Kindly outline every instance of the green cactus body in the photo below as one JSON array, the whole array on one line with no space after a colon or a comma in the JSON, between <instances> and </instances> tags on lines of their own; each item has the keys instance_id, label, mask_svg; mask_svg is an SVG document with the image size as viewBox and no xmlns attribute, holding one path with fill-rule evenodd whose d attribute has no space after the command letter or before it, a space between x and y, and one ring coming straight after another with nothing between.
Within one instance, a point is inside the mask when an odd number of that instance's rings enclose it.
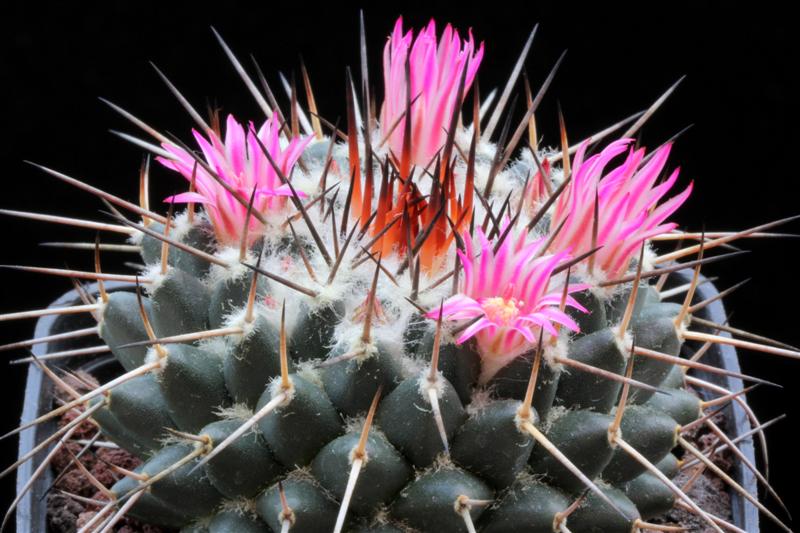
<instances>
[{"instance_id":1,"label":"green cactus body","mask_svg":"<svg viewBox=\"0 0 800 533\"><path fill-rule=\"evenodd\" d=\"M200 513L193 507L165 513L165 502L191 496L174 483L155 489L135 507L134 515L167 525L202 524L202 531L270 531L280 527L281 504L275 480L280 480L297 528L306 523L309 531L330 531L347 484L359 432L345 432L344 418L364 413L379 387L384 387L374 423L377 428L366 440L366 462L350 501L348 527L365 527L387 508L394 522L422 530L463 531L463 519L456 510L459 496L478 501L502 495L491 509L469 508L472 520L487 532L515 531L521 522L537 531L550 531L555 517L586 489L582 481L520 427L519 414L536 354L526 353L498 372L484 387L478 386L477 351L450 342L440 345L438 379L431 384L429 368L405 378L407 362L426 364L433 350L433 330L426 331L418 344L399 354L374 343L368 357L334 360L349 351L344 343L329 350L318 338L288 351L287 371L303 360L335 361L310 373L290 373L291 396L205 465L207 501L253 497L260 517L223 510L215 514L213 504ZM246 418L276 398L280 377L280 328L258 312L247 335L230 335L223 357L192 345L167 345L163 366L156 375L139 377L115 389L96 419L123 446L151 459L144 468L179 458L191 447L171 445L160 452L150 412L159 407L171 416L161 424L209 437L212 447L232 434ZM600 499L592 495L568 521L573 531L621 531L640 516L650 519L675 503L661 482L608 440L622 383L572 369L552 371L549 362L540 361L531 418L538 421L536 396L552 397L543 407L559 406L542 421L545 435L587 478L615 484L602 490L631 515L623 518ZM696 419L700 407L696 397L681 389L672 388L651 396L643 406L627 405L620 432L639 452L674 476L675 428ZM570 340L566 357L618 374L624 374L627 357L613 327L603 327ZM675 352L674 326L663 304L647 302L634 317L633 326L644 346ZM634 376L664 385L677 384L684 374L670 365ZM322 311L311 318L318 328L326 318L332 322L322 329L333 332L342 319L342 313ZM433 387L449 450L445 449L431 404L429 388ZM233 418L221 418L232 401L246 409ZM494 397L483 406L471 406L484 391ZM130 400L128 390L150 391ZM298 339L305 325L288 337L290 343ZM582 526L596 512L598 525ZM452 386L446 374L457 380L461 387ZM137 305L135 298L124 298L129 306ZM307 468L301 476L291 471L296 468ZM117 297L113 313L121 314ZM390 521L379 527L393 531ZM468 399L469 416L461 397Z\"/></svg>"}]
</instances>

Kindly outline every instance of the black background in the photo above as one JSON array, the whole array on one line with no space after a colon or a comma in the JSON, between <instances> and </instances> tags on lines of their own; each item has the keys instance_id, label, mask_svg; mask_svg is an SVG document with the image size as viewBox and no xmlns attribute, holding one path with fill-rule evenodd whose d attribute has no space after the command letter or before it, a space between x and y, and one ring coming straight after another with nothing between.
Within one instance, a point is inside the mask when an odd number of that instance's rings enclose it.
<instances>
[{"instance_id":1,"label":"black background","mask_svg":"<svg viewBox=\"0 0 800 533\"><path fill-rule=\"evenodd\" d=\"M692 122L695 126L676 143L670 162L681 167L681 183L695 180L695 193L675 217L687 229L739 229L797 213L797 80L796 29L788 12L760 3L740 7L719 3L654 3L646 7L613 3L589 9L570 2L507 5L492 1L478 4L413 2L365 6L371 76L381 93L380 52L397 15L404 14L408 23L418 28L434 16L441 26L449 20L462 30L472 26L476 40L487 42L480 74L482 95L504 82L534 22L541 24L526 66L535 87L564 48L569 48L567 59L537 116L546 143L557 143L556 100L563 106L571 138L577 140L647 105L684 73L687 80L643 131L643 144L653 147ZM153 60L199 109L208 101L243 119L262 120L259 111L212 36L209 26L214 25L242 59L254 52L275 89L278 71L298 71L300 53L306 61L321 114L332 120L344 112L344 67L358 68L358 5L260 2L256 4L228 1L209 5L104 2L96 4L4 5L0 51L3 129L0 147L0 207L96 218L100 203L22 163L23 158L34 160L135 200L141 151L108 134L107 129L134 130L95 98L105 96L157 127L187 138L191 123L147 63ZM754 252L743 259L707 268L723 288L752 275L753 281L726 300L736 326L800 345L795 309L800 295L796 275L797 240L750 241L743 244ZM774 485L793 509L800 509L794 428L800 416L796 394L800 362L749 352L741 354L745 371L785 384L785 390L757 390L750 401L764 420L786 411L790 418L770 431ZM4 217L0 222L0 262L90 269L90 255L84 252L63 252L37 247L39 241L76 240L77 230ZM70 287L67 280L2 271L0 312L40 308ZM26 370L14 367L2 370L3 431L16 425ZM153 203L185 185L177 176L158 168L153 174ZM0 323L3 343L31 335L33 322ZM12 463L17 443L11 439L0 443L1 464ZM3 480L1 503L12 494L11 480ZM105 268L113 271L119 258L107 253ZM786 229L800 232L797 222Z\"/></svg>"}]
</instances>

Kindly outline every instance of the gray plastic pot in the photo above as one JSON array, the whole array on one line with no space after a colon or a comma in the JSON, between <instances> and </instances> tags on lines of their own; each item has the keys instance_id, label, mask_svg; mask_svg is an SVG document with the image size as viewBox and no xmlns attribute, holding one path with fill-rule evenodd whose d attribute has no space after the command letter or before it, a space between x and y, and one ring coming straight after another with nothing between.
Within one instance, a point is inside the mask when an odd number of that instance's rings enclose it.
<instances>
[{"instance_id":1,"label":"gray plastic pot","mask_svg":"<svg viewBox=\"0 0 800 533\"><path fill-rule=\"evenodd\" d=\"M16 511L17 532L47 532L47 524L45 492L54 478L49 469L34 484L32 488L21 500ZM30 422L51 409L52 385L35 365L29 365L21 423ZM41 337L90 326L92 318L87 315L42 316L37 323L34 336ZM67 359L60 363L69 368L81 368L90 371L103 381L122 371L109 355L81 357L78 361ZM736 493L731 493L733 524L750 533L759 533L759 516L756 507ZM735 372L740 371L736 350L731 346L715 345L704 355L704 362ZM733 439L751 430L750 422L740 404L733 402L726 407L727 433ZM19 456L23 455L52 433L56 422L52 421L21 431L19 439ZM34 348L35 355L92 345L95 340L90 336L71 341L40 344ZM753 495L757 495L756 477L743 465L737 462L733 468L733 477ZM17 475L17 491L26 484L47 453L47 449L19 468ZM742 390L742 380L717 374L693 372L696 376L734 391ZM725 323L726 314L721 301L716 301L697 314L701 317L719 323ZM713 284L705 283L698 287L694 301L705 300L719 294ZM75 291L70 291L51 304L52 308L82 303ZM739 443L739 448L749 460L755 464L753 441L749 438ZM686 272L671 275L671 284L677 285L690 281ZM106 283L107 290L131 290L130 284ZM96 286L88 286L89 291L96 291Z\"/></svg>"}]
</instances>

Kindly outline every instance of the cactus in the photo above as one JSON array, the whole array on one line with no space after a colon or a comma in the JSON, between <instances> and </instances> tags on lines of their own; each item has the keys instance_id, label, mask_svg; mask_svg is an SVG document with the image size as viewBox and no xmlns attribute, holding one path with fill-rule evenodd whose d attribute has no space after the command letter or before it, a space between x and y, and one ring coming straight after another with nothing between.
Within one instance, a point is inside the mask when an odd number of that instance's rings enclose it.
<instances>
[{"instance_id":1,"label":"cactus","mask_svg":"<svg viewBox=\"0 0 800 533\"><path fill-rule=\"evenodd\" d=\"M150 209L146 195L150 162L141 169L141 204L126 201L44 166L43 171L106 200L114 220L109 224L50 216L49 221L127 234L146 267L133 275L103 273L99 256L107 243L86 244L95 251L95 272L29 267L16 268L97 281L100 295L75 308L17 313L12 318L90 311L97 320L96 332L125 371L119 377L79 395L39 358L33 359L71 399L38 419L37 424L78 408L98 425L104 436L144 461L105 491L104 505L80 531L109 531L125 514L186 532L351 531L619 532L677 529L648 522L676 506L689 510L716 532L733 526L701 509L671 478L677 473L677 450L718 474L722 472L683 437L686 430L712 423L708 414L740 393L716 390L720 398L703 402L689 389L708 385L685 372L693 368L761 381L702 363L702 349L686 359L686 342L727 343L789 357L800 357L793 349L704 332L727 329L693 317L709 302L693 302L702 264L721 259L703 254L732 241L768 231L785 219L733 234L690 234L668 220L691 193L692 184L677 192L678 171L665 173L671 142L651 151L633 146L633 136L660 104L572 147L562 119L560 149L539 147L534 115L563 58L559 58L534 97L526 81L527 111L517 125L509 117L492 143L510 95L504 90L490 116L484 118L474 78L483 60L483 46L447 26L440 37L433 22L415 36L398 20L383 51L384 100L378 109L365 73L360 92L348 71L345 131L318 116L308 74L302 69L308 111L301 110L295 86L288 89L291 107L283 113L264 79L259 89L220 36L216 37L268 118L259 129L232 116L203 118L161 72L157 71L194 120L194 147L162 134L115 104L110 106L154 138L153 142L126 137L155 155L157 163L186 179L189 191L169 197L166 216ZM664 289L668 274L690 268L694 273L688 286ZM725 475L723 479L786 530L780 519ZM658 254L659 243L698 241L672 252ZM108 280L131 281L132 291L105 291ZM74 425L65 425L55 436L62 447ZM628 126L620 138L601 147L603 139ZM469 93L477 104L461 113ZM516 68L506 88L513 88L520 70Z\"/></svg>"}]
</instances>

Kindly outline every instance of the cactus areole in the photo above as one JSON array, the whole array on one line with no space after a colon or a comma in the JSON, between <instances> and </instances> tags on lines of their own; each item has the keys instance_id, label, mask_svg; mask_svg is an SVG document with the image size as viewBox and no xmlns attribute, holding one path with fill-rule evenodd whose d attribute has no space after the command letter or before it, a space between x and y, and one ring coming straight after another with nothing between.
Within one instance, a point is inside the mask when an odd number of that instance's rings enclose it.
<instances>
[{"instance_id":1,"label":"cactus areole","mask_svg":"<svg viewBox=\"0 0 800 533\"><path fill-rule=\"evenodd\" d=\"M537 88L524 81L525 115L513 117L508 106L535 33L535 27L504 89L482 94L475 76L490 57L470 32L431 23L415 32L398 19L383 48L382 100L368 77L363 22L361 75L347 74L345 112L340 122L326 120L316 107L310 75L302 68L302 84L270 87L259 69L250 73L217 32L213 32L261 111L257 117L204 116L157 70L194 124L178 136L167 135L111 102L106 102L144 134L123 136L156 158L141 168L139 201L126 201L53 169L41 170L105 200L111 218L102 222L18 212L11 214L98 230L98 241L73 244L96 254L94 271L17 267L42 273L96 281L100 290L76 307L16 313L3 319L70 313L92 313L96 327L62 334L62 338L98 335L102 346L59 358L110 351L125 371L111 380L78 392L48 366L55 354L34 360L67 398L35 424L72 412L97 424L102 442L112 442L143 461L97 494L96 511L79 531L111 531L124 515L187 532L472 531L501 532L587 532L678 531L680 524L650 523L676 506L695 515L710 532L731 529L731 524L703 509L673 479L679 466L694 461L739 491L743 489L685 439L686 431L711 422L710 413L741 396L686 374L693 368L733 375L703 362L704 344L727 343L791 358L800 354L773 341L723 337L724 324L703 323L694 314L710 302L695 299L701 265L736 254L714 250L737 239L766 234L785 219L735 233L688 233L671 220L693 189L669 160L671 140L653 149L636 145L635 135L673 90L673 86L650 107L584 140L569 139L563 116L554 148L541 144L535 115L564 57L557 58ZM107 249L138 254L145 268L126 273L104 272L100 258ZM187 187L156 209L148 197L148 179L154 173ZM51 440L57 449L69 442L74 426L67 423ZM105 291L108 281L130 281L136 291ZM692 281L676 287L667 276L685 269ZM712 390L714 399L701 401L688 387ZM766 516L784 528L780 519L749 495ZM723 433L715 446L732 446Z\"/></svg>"}]
</instances>

